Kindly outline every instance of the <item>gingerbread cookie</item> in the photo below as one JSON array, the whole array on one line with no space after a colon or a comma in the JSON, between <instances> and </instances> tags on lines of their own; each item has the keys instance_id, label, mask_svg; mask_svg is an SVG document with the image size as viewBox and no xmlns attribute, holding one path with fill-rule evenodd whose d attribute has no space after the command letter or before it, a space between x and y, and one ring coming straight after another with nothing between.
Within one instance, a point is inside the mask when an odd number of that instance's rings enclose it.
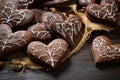
<instances>
[{"instance_id":1,"label":"gingerbread cookie","mask_svg":"<svg viewBox=\"0 0 120 80\"><path fill-rule=\"evenodd\" d=\"M101 3L99 4L92 3L88 5L86 10L87 16L91 21L101 23L106 24L110 26L115 26L117 24L117 20L118 6L118 0L101 0Z\"/></svg>"},{"instance_id":2,"label":"gingerbread cookie","mask_svg":"<svg viewBox=\"0 0 120 80\"><path fill-rule=\"evenodd\" d=\"M60 37L67 41L71 49L75 47L77 45L81 38L83 33L84 33L84 25L81 20L80 20L76 17L70 17L65 21L54 21L52 22L50 28L51 26L51 30L54 35L55 33L55 35Z\"/></svg>"},{"instance_id":3,"label":"gingerbread cookie","mask_svg":"<svg viewBox=\"0 0 120 80\"><path fill-rule=\"evenodd\" d=\"M6 4L0 5L0 24L7 24L11 27L13 27L24 26L28 24L32 21L34 20L34 14L31 10L25 9L15 9L15 5L14 4L10 2L8 2L4 3Z\"/></svg>"},{"instance_id":4,"label":"gingerbread cookie","mask_svg":"<svg viewBox=\"0 0 120 80\"><path fill-rule=\"evenodd\" d=\"M92 52L94 59L95 64L104 63L108 62L112 62L119 61L120 59L120 44L112 44L109 38L108 38L104 36L100 36L96 37L93 41L92 46L91 45Z\"/></svg>"},{"instance_id":5,"label":"gingerbread cookie","mask_svg":"<svg viewBox=\"0 0 120 80\"><path fill-rule=\"evenodd\" d=\"M62 58L65 54L68 48L68 46L67 42L61 39L56 39L54 40L47 45L41 42L37 41L31 42L28 46L28 52L31 57L35 59L33 60L37 59L37 62L42 63L44 63L48 65L53 68L54 68L58 65Z\"/></svg>"},{"instance_id":6,"label":"gingerbread cookie","mask_svg":"<svg viewBox=\"0 0 120 80\"><path fill-rule=\"evenodd\" d=\"M28 27L28 31L32 33L32 36L33 38L41 41L48 40L52 39L52 35L51 35L50 31L47 30L44 23L38 23L34 25L29 28Z\"/></svg>"},{"instance_id":7,"label":"gingerbread cookie","mask_svg":"<svg viewBox=\"0 0 120 80\"><path fill-rule=\"evenodd\" d=\"M30 33L27 31L23 31L25 30L21 31L18 31L14 33L12 33L12 31L10 27L8 25L4 24L0 24L0 56L1 56L6 52L7 52L18 49L19 48L21 48L30 42L32 38Z\"/></svg>"}]
</instances>

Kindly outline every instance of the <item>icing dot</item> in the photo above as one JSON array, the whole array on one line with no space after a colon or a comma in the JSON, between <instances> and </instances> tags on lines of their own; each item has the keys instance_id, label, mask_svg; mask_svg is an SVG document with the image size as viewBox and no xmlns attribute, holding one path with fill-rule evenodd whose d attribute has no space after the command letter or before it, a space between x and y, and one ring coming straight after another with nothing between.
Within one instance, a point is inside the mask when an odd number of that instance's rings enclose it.
<instances>
[{"instance_id":1,"label":"icing dot","mask_svg":"<svg viewBox=\"0 0 120 80\"><path fill-rule=\"evenodd\" d=\"M8 20L5 22L9 23L10 21L10 19L6 19Z\"/></svg>"}]
</instances>

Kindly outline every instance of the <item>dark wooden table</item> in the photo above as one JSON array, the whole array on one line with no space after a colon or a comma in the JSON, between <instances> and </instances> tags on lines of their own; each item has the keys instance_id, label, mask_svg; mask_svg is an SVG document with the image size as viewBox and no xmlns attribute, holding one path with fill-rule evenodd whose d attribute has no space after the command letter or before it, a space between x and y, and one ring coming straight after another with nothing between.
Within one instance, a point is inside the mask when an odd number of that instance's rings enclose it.
<instances>
[{"instance_id":1,"label":"dark wooden table","mask_svg":"<svg viewBox=\"0 0 120 80\"><path fill-rule=\"evenodd\" d=\"M112 41L114 43L120 43L120 29L116 29L118 30L108 33L104 31L97 31L92 33L91 37L82 48L82 49L66 61L60 65L58 69L54 71L50 72L49 72L42 70L32 70L28 69L23 73L19 74L11 70L12 69L6 66L3 70L0 71L0 80L120 80L120 63L118 63L102 65L98 67L96 67L93 61L93 59L90 48L93 38L99 35L105 35L109 37Z\"/></svg>"}]
</instances>

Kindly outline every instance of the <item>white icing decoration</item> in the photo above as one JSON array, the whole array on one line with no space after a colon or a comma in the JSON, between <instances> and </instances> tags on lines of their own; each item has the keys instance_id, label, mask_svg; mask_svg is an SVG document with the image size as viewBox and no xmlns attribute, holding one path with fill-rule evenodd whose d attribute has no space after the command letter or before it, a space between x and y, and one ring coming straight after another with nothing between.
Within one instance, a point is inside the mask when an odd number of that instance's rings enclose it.
<instances>
[{"instance_id":1,"label":"white icing decoration","mask_svg":"<svg viewBox=\"0 0 120 80\"><path fill-rule=\"evenodd\" d=\"M107 41L106 43L106 40L105 40L101 37L97 38L93 41L93 47L98 51L100 51L102 47L106 45Z\"/></svg>"},{"instance_id":2,"label":"white icing decoration","mask_svg":"<svg viewBox=\"0 0 120 80\"><path fill-rule=\"evenodd\" d=\"M114 59L116 57L120 57L120 46L116 47L118 46L110 46L112 47L107 46L103 46L103 50L99 53L102 53L98 55L101 57L109 57Z\"/></svg>"},{"instance_id":3,"label":"white icing decoration","mask_svg":"<svg viewBox=\"0 0 120 80\"><path fill-rule=\"evenodd\" d=\"M105 3L103 7L97 10L95 10L93 9L97 7L98 6L91 5L90 7L90 11L92 11L92 15L93 14L99 18L106 19L104 18L113 19L111 20L115 21L115 17L118 11L118 6L116 5L114 0L107 0L109 1L105 1ZM108 8L109 8L109 9L108 10ZM101 16L101 14L102 14L102 15Z\"/></svg>"},{"instance_id":4,"label":"white icing decoration","mask_svg":"<svg viewBox=\"0 0 120 80\"><path fill-rule=\"evenodd\" d=\"M62 21L62 17L58 14L50 13L52 12L48 12L44 14L43 15L42 20L46 20L43 22L45 22L47 27L49 27L50 22L51 22L56 19L60 19L58 20ZM44 17L44 15L45 15L45 16Z\"/></svg>"},{"instance_id":5,"label":"white icing decoration","mask_svg":"<svg viewBox=\"0 0 120 80\"><path fill-rule=\"evenodd\" d=\"M24 18L25 18L26 14L24 11L15 12L17 11L14 10L15 6L11 3L9 2L4 5L3 6L4 9L2 10L0 10L0 16L1 18L0 19L4 25L4 22L6 25L6 23L10 25L12 28L13 26L14 25L10 22L14 22L16 26L21 23ZM8 11L9 10L9 14L5 11ZM19 17L14 17L14 16L18 16ZM5 17L2 16L5 15Z\"/></svg>"},{"instance_id":6,"label":"white icing decoration","mask_svg":"<svg viewBox=\"0 0 120 80\"><path fill-rule=\"evenodd\" d=\"M65 30L66 31L65 27L65 23L61 23L63 22L59 23L56 23L56 29L59 34L64 35L62 36L66 38L67 34L66 36Z\"/></svg>"},{"instance_id":7,"label":"white icing decoration","mask_svg":"<svg viewBox=\"0 0 120 80\"><path fill-rule=\"evenodd\" d=\"M66 23L60 22L62 23L56 23L56 26L55 27L58 33L62 35L63 35L64 39L65 38L69 37L72 42L72 44L74 44L74 40L73 37L74 39L74 34L77 35L78 34L80 30L82 25L80 21L73 19L72 18L70 23L69 21L69 27L66 26Z\"/></svg>"},{"instance_id":8,"label":"white icing decoration","mask_svg":"<svg viewBox=\"0 0 120 80\"><path fill-rule=\"evenodd\" d=\"M23 7L28 8L28 6L32 4L34 1L35 0L19 0L19 1Z\"/></svg>"},{"instance_id":9,"label":"white icing decoration","mask_svg":"<svg viewBox=\"0 0 120 80\"><path fill-rule=\"evenodd\" d=\"M116 46L112 45L111 47L106 45L107 41L106 43L106 40L105 40L101 37L97 38L93 41L93 48L98 51L100 57L107 57L115 59L113 58L120 56L120 46Z\"/></svg>"},{"instance_id":10,"label":"white icing decoration","mask_svg":"<svg viewBox=\"0 0 120 80\"><path fill-rule=\"evenodd\" d=\"M14 33L3 35L1 33L0 37L0 41L1 45L0 46L2 49L3 52L6 48L12 48L12 46L8 44L10 44L20 46L22 45L17 42L20 41L21 41L25 43L26 45L26 40L25 42L24 37L25 35L21 32L19 32L19 36L21 33L21 36L20 37L15 39L16 38L12 39L12 36L16 35L18 32L15 33L13 34ZM1 28L0 26L0 32L5 28ZM7 29L5 33L9 33ZM2 45L2 43L3 43L3 44Z\"/></svg>"},{"instance_id":11,"label":"white icing decoration","mask_svg":"<svg viewBox=\"0 0 120 80\"><path fill-rule=\"evenodd\" d=\"M55 56L60 56L60 57L63 55L57 54L55 53L60 50L65 51L67 51L62 47L62 43L60 42L56 42L52 45L54 45L58 46L52 49L48 48L50 47L45 45L39 48L38 46L42 46L38 44L34 44L32 48L32 50L34 50L36 51L32 54L35 55L39 54L37 55L42 54L37 58L46 57L49 59L45 61L46 63L50 62L52 64L50 65L54 67L54 62L55 62L59 61L55 59ZM42 49L46 48L47 50L46 51Z\"/></svg>"},{"instance_id":12,"label":"white icing decoration","mask_svg":"<svg viewBox=\"0 0 120 80\"><path fill-rule=\"evenodd\" d=\"M33 30L40 24L38 22L36 25L32 27L31 31L32 33L37 35L37 38L41 37L39 38L41 39L45 39L47 35L51 34L50 33L50 32L46 30L47 31L43 30L45 31L37 31ZM42 26L42 28L45 28L45 26Z\"/></svg>"},{"instance_id":13,"label":"white icing decoration","mask_svg":"<svg viewBox=\"0 0 120 80\"><path fill-rule=\"evenodd\" d=\"M89 3L92 1L90 0L82 0L79 2L83 3L87 3L85 2Z\"/></svg>"}]
</instances>

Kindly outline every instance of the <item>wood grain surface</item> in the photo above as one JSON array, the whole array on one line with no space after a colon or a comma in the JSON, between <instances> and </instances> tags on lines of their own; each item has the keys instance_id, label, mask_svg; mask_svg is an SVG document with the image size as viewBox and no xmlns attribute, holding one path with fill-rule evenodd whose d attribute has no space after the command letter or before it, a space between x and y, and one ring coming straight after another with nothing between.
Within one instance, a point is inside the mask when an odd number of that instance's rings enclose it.
<instances>
[{"instance_id":1,"label":"wood grain surface","mask_svg":"<svg viewBox=\"0 0 120 80\"><path fill-rule=\"evenodd\" d=\"M101 65L99 66L95 66L91 52L91 50L90 48L93 38L99 35L105 35L109 37L112 41L114 43L120 43L120 29L115 30L117 31L113 31L109 33L108 33L104 31L97 31L93 32L90 38L82 48L82 49L70 58L61 64L60 65L55 71L50 71L50 72L43 70L34 70L28 69L24 71L26 72L21 73L17 73L12 70L11 69L11 68L7 66L2 70L0 72L0 80L120 80L120 63L108 64Z\"/></svg>"}]
</instances>

